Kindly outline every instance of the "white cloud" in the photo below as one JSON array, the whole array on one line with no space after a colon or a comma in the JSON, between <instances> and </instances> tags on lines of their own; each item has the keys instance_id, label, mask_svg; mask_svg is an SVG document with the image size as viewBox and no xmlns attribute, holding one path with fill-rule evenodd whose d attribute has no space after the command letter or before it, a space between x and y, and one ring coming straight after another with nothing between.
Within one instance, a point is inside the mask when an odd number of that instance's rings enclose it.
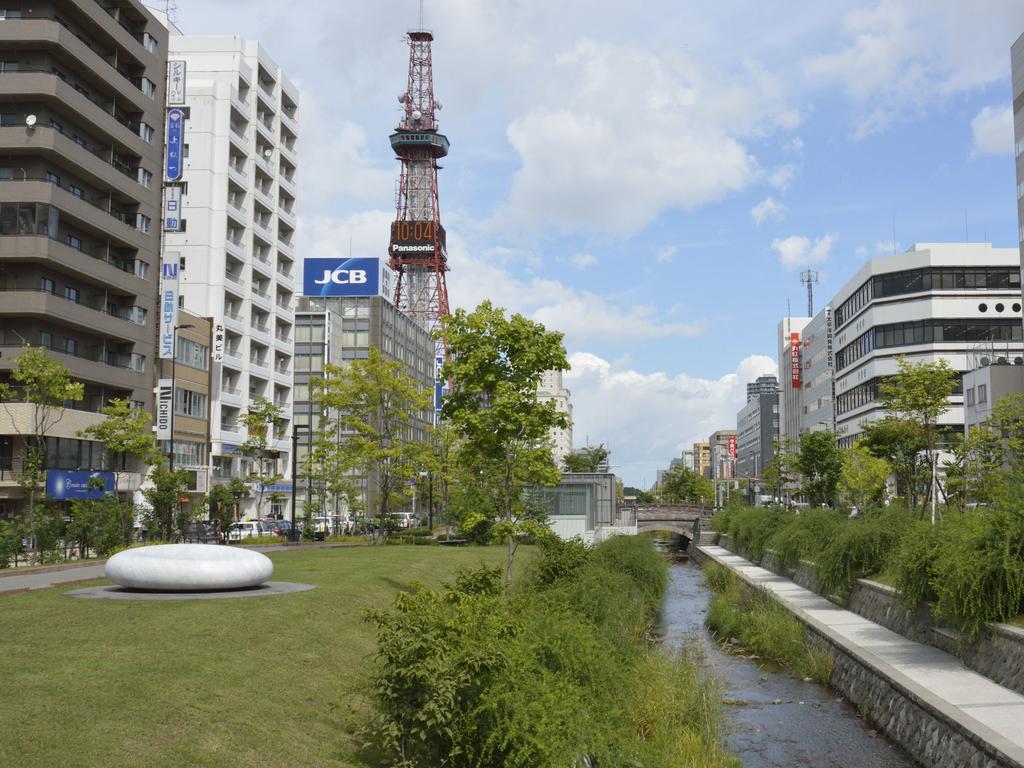
<instances>
[{"instance_id":1,"label":"white cloud","mask_svg":"<svg viewBox=\"0 0 1024 768\"><path fill-rule=\"evenodd\" d=\"M772 239L771 248L778 253L780 262L786 269L794 269L806 265L824 262L829 258L832 247L839 237L834 234L827 234L813 241L803 236L791 236L784 239Z\"/></svg>"},{"instance_id":2,"label":"white cloud","mask_svg":"<svg viewBox=\"0 0 1024 768\"><path fill-rule=\"evenodd\" d=\"M852 136L861 138L886 130L890 125L919 116L952 96L986 86L1007 77L1006 51L1024 24L1024 4L1017 0L979 0L978 4L952 0L879 0L872 5L849 10L842 18L843 46L837 51L808 57L803 70L820 83L839 83L861 110Z\"/></svg>"},{"instance_id":3,"label":"white cloud","mask_svg":"<svg viewBox=\"0 0 1024 768\"><path fill-rule=\"evenodd\" d=\"M664 264L673 262L674 257L678 250L678 246L666 246L659 249L655 256L656 263Z\"/></svg>"},{"instance_id":4,"label":"white cloud","mask_svg":"<svg viewBox=\"0 0 1024 768\"><path fill-rule=\"evenodd\" d=\"M571 390L574 410L574 439L581 444L586 434L592 442L605 442L611 447L614 470L630 485L653 484L656 469L667 467L669 460L696 441L705 440L716 429L735 428L737 411L745 404L745 384L761 375L778 372L775 361L764 355L749 356L738 363L735 370L718 378L703 378L682 374L673 376L663 372L639 373L623 363L611 362L589 352L578 352L570 355L571 370L565 375L566 386Z\"/></svg>"},{"instance_id":5,"label":"white cloud","mask_svg":"<svg viewBox=\"0 0 1024 768\"><path fill-rule=\"evenodd\" d=\"M887 256L902 252L903 248L898 241L888 240L879 240L869 245L859 245L855 250L855 254L859 259L864 260L881 256Z\"/></svg>"},{"instance_id":6,"label":"white cloud","mask_svg":"<svg viewBox=\"0 0 1024 768\"><path fill-rule=\"evenodd\" d=\"M768 173L767 180L770 185L783 192L787 190L795 177L796 169L794 165L790 164L786 164L773 169Z\"/></svg>"},{"instance_id":7,"label":"white cloud","mask_svg":"<svg viewBox=\"0 0 1024 768\"><path fill-rule=\"evenodd\" d=\"M571 262L577 269L584 270L594 266L597 262L597 258L591 254L587 253L579 253L571 257Z\"/></svg>"},{"instance_id":8,"label":"white cloud","mask_svg":"<svg viewBox=\"0 0 1024 768\"><path fill-rule=\"evenodd\" d=\"M690 210L725 197L754 181L760 173L757 162L743 143L746 137L794 126L800 120L780 95L781 87L764 71L751 70L742 84L704 75L694 61L674 60L638 48L583 42L555 59L544 92L533 107L510 123L506 135L523 163L513 179L507 214L512 224L536 228L551 227L565 231L584 228L629 236L667 209Z\"/></svg>"},{"instance_id":9,"label":"white cloud","mask_svg":"<svg viewBox=\"0 0 1024 768\"><path fill-rule=\"evenodd\" d=\"M986 106L971 120L972 138L972 156L985 155L1012 155L1014 148L1013 112L1011 106L999 107Z\"/></svg>"},{"instance_id":10,"label":"white cloud","mask_svg":"<svg viewBox=\"0 0 1024 768\"><path fill-rule=\"evenodd\" d=\"M769 220L780 221L784 218L785 206L770 196L753 207L750 212L753 219L759 227L763 221Z\"/></svg>"}]
</instances>

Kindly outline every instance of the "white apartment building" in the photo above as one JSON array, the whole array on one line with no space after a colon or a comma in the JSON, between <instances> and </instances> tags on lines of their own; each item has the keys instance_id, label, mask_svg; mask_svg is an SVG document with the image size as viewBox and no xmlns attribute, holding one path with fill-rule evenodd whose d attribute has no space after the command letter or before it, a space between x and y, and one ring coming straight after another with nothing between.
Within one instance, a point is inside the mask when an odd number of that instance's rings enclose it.
<instances>
[{"instance_id":1,"label":"white apartment building","mask_svg":"<svg viewBox=\"0 0 1024 768\"><path fill-rule=\"evenodd\" d=\"M1021 253L1022 267L1024 267L1024 34L1022 34L1011 47L1011 64L1014 128L1017 192L1017 203L1019 230L1019 241Z\"/></svg>"},{"instance_id":2,"label":"white apartment building","mask_svg":"<svg viewBox=\"0 0 1024 768\"><path fill-rule=\"evenodd\" d=\"M210 418L211 464L214 482L248 473L239 449L246 437L240 418L253 398L263 397L281 406L285 420L269 441L278 454L278 473L288 476L293 394L294 310L298 273L295 249L298 91L258 41L228 36L184 36L171 31L169 59L186 62L186 91L183 176L181 182L183 231L166 233L165 251L180 253L182 306L224 327L223 359L214 348Z\"/></svg>"},{"instance_id":3,"label":"white apartment building","mask_svg":"<svg viewBox=\"0 0 1024 768\"><path fill-rule=\"evenodd\" d=\"M538 399L542 402L554 400L558 410L566 414L568 421L568 426L564 428L553 428L550 435L553 446L552 454L556 466L562 469L565 456L572 452L573 446L572 411L571 392L563 386L563 371L545 371L538 387Z\"/></svg>"},{"instance_id":4,"label":"white apartment building","mask_svg":"<svg viewBox=\"0 0 1024 768\"><path fill-rule=\"evenodd\" d=\"M836 431L836 424L833 404L834 390L834 335L832 306L826 306L809 321L802 331L801 364L801 397L799 423L800 434L810 431Z\"/></svg>"},{"instance_id":5,"label":"white apartment building","mask_svg":"<svg viewBox=\"0 0 1024 768\"><path fill-rule=\"evenodd\" d=\"M850 445L862 430L861 423L885 417L877 398L879 381L897 372L897 358L902 355L912 362L934 362L944 358L955 371L971 371L979 347L1001 350L1009 362L1022 354L1020 255L1017 248L994 248L989 244L916 244L905 253L869 260L833 298L830 309L834 309L835 416L840 444ZM948 433L962 433L964 422L964 402L959 379L948 410L940 419L940 425Z\"/></svg>"}]
</instances>

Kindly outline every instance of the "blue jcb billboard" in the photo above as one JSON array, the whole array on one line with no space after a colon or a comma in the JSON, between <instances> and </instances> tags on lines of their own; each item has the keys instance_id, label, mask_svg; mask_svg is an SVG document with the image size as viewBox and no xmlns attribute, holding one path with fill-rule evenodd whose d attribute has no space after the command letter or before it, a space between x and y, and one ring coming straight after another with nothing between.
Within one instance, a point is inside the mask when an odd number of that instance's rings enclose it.
<instances>
[{"instance_id":1,"label":"blue jcb billboard","mask_svg":"<svg viewBox=\"0 0 1024 768\"><path fill-rule=\"evenodd\" d=\"M46 495L54 500L70 500L101 499L108 494L116 493L116 480L113 472L100 472L57 470L46 470Z\"/></svg>"},{"instance_id":2,"label":"blue jcb billboard","mask_svg":"<svg viewBox=\"0 0 1024 768\"><path fill-rule=\"evenodd\" d=\"M305 296L372 296L380 294L382 266L379 258L306 258L304 262L303 292Z\"/></svg>"}]
</instances>

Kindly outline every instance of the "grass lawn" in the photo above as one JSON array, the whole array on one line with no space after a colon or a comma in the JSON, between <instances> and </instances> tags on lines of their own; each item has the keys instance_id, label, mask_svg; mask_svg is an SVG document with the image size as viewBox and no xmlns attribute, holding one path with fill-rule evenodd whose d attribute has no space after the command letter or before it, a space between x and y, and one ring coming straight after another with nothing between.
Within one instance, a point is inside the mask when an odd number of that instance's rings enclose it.
<instances>
[{"instance_id":1,"label":"grass lawn","mask_svg":"<svg viewBox=\"0 0 1024 768\"><path fill-rule=\"evenodd\" d=\"M0 765L22 768L70 768L80 766L270 766L362 766L350 735L353 725L366 721L365 683L371 672L374 631L360 619L363 608L390 606L393 595L418 581L437 585L460 567L503 563L505 548L392 546L274 552L275 580L316 584L311 592L247 599L146 602L79 600L62 595L70 586L0 597L0 709L6 721L0 731ZM522 547L516 562L521 565L534 553Z\"/></svg>"}]
</instances>

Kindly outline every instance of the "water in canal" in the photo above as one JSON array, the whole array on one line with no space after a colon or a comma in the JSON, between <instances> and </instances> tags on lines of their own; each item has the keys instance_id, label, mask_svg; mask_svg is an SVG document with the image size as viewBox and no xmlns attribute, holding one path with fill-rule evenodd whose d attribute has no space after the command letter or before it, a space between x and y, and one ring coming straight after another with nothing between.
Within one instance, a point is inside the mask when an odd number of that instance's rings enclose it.
<instances>
[{"instance_id":1,"label":"water in canal","mask_svg":"<svg viewBox=\"0 0 1024 768\"><path fill-rule=\"evenodd\" d=\"M784 671L760 668L756 662L728 655L718 647L704 626L704 619L710 596L697 565L683 563L670 568L670 584L664 608L660 630L667 645L677 648L693 636L704 650L706 662L723 682L725 696L734 703L724 706L727 750L741 758L745 768L911 768L916 764L904 752L873 732L870 725L858 717L856 711L836 694L817 684L796 679Z\"/></svg>"}]
</instances>

